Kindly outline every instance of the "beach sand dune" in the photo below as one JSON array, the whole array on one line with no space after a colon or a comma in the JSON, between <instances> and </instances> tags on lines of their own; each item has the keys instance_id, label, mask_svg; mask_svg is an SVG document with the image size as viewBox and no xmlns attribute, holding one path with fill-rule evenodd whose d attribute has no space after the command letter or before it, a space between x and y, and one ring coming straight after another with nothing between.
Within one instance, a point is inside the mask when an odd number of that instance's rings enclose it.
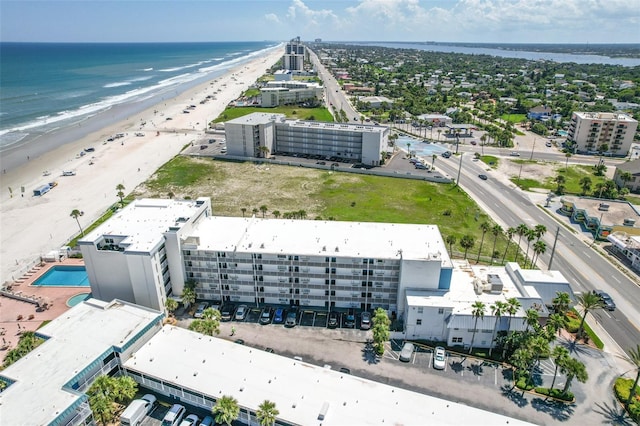
<instances>
[{"instance_id":1,"label":"beach sand dune","mask_svg":"<svg viewBox=\"0 0 640 426\"><path fill-rule=\"evenodd\" d=\"M240 65L214 80L204 83L118 123L106 127L36 158L32 158L24 165L1 175L0 194L0 254L1 282L15 280L48 252L59 248L80 231L78 224L69 214L76 208L84 213L79 219L81 227L86 227L98 218L113 204L118 201L116 186L122 184L127 194L154 173L158 168L179 153L185 145L202 140L208 123L222 112L229 102L236 98L279 60L282 56L282 48L275 48L248 63ZM33 189L48 182L57 182L57 186L43 196L33 197ZM61 176L66 169L76 172L76 176ZM107 143L107 139L121 132L123 136ZM93 147L95 151L79 155L86 147ZM216 97L201 104L209 94ZM187 113L182 112L191 105L196 105ZM45 177L44 171L51 173Z\"/></svg>"}]
</instances>

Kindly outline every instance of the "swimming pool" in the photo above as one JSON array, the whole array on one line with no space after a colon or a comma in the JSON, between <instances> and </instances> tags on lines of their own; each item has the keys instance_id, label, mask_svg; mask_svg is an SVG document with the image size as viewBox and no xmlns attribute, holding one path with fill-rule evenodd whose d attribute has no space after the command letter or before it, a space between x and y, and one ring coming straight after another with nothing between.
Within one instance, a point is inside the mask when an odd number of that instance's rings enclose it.
<instances>
[{"instance_id":1,"label":"swimming pool","mask_svg":"<svg viewBox=\"0 0 640 426\"><path fill-rule=\"evenodd\" d=\"M408 144L410 144L409 150L415 151L416 155L421 156L429 156L434 154L439 155L448 150L446 147L441 144L437 143L427 143L417 139L406 137L399 136L395 145L407 151Z\"/></svg>"},{"instance_id":2,"label":"swimming pool","mask_svg":"<svg viewBox=\"0 0 640 426\"><path fill-rule=\"evenodd\" d=\"M87 299L91 297L91 293L80 293L69 298L66 303L68 307L73 307Z\"/></svg>"},{"instance_id":3,"label":"swimming pool","mask_svg":"<svg viewBox=\"0 0 640 426\"><path fill-rule=\"evenodd\" d=\"M89 287L90 285L85 267L81 266L55 265L32 284L34 286L41 286L46 287L50 286L79 287Z\"/></svg>"}]
</instances>

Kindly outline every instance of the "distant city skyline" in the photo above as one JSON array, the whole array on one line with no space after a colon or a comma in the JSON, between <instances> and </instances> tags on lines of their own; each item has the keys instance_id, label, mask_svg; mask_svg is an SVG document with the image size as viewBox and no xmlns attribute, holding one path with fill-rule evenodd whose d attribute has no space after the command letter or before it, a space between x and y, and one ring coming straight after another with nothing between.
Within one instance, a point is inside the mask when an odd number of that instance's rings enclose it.
<instances>
[{"instance_id":1,"label":"distant city skyline","mask_svg":"<svg viewBox=\"0 0 640 426\"><path fill-rule=\"evenodd\" d=\"M287 40L299 35L304 42L320 38L326 41L416 41L506 43L640 43L640 0L585 1L581 0L275 0L187 0L183 1L143 0L72 1L64 0L0 0L0 40L34 42L179 42Z\"/></svg>"}]
</instances>

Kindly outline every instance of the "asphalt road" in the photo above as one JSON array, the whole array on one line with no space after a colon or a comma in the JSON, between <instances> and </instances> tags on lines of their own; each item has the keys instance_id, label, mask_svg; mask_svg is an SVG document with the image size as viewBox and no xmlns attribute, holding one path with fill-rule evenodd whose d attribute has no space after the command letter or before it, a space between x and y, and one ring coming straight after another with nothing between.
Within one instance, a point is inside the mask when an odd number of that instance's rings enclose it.
<instances>
[{"instance_id":1,"label":"asphalt road","mask_svg":"<svg viewBox=\"0 0 640 426\"><path fill-rule=\"evenodd\" d=\"M491 171L487 171L482 162L475 162L467 155L463 160L459 185L489 213L492 218L504 228L517 226L523 222L530 227L541 224L547 227L547 233L543 238L548 248L547 252L540 256L537 266L544 270L549 263L556 229L560 230L552 265L552 269L561 271L571 284L574 291L585 292L595 289L602 289L608 292L616 302L618 308L613 312L598 310L591 313L611 337L625 351L635 347L640 341L640 288L637 283L637 277L631 278L620 270L584 241L587 237L570 232L555 220L551 211L545 211L532 202L523 192L493 177ZM439 161L437 167L451 176L457 176L459 163L459 158L453 158ZM488 174L490 178L486 181L478 179L480 173Z\"/></svg>"},{"instance_id":2,"label":"asphalt road","mask_svg":"<svg viewBox=\"0 0 640 426\"><path fill-rule=\"evenodd\" d=\"M310 50L309 51L310 59L318 73L318 77L322 80L325 91L325 101L328 108L334 107L339 111L340 109L344 110L350 123L360 122L360 115L351 105L348 101L346 96L335 78L320 62L316 54Z\"/></svg>"}]
</instances>

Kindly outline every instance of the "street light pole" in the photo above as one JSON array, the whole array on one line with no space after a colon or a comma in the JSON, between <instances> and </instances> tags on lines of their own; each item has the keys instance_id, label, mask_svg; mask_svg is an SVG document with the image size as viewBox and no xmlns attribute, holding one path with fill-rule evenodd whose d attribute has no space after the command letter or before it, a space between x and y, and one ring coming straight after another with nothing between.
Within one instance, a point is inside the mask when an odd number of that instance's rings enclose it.
<instances>
[{"instance_id":1,"label":"street light pole","mask_svg":"<svg viewBox=\"0 0 640 426\"><path fill-rule=\"evenodd\" d=\"M462 161L464 152L460 154L459 168L456 181L456 186L460 185L459 184L460 177L461 171Z\"/></svg>"},{"instance_id":2,"label":"street light pole","mask_svg":"<svg viewBox=\"0 0 640 426\"><path fill-rule=\"evenodd\" d=\"M533 158L534 150L535 148L536 138L534 137L533 145L530 157L530 160L534 159Z\"/></svg>"}]
</instances>

